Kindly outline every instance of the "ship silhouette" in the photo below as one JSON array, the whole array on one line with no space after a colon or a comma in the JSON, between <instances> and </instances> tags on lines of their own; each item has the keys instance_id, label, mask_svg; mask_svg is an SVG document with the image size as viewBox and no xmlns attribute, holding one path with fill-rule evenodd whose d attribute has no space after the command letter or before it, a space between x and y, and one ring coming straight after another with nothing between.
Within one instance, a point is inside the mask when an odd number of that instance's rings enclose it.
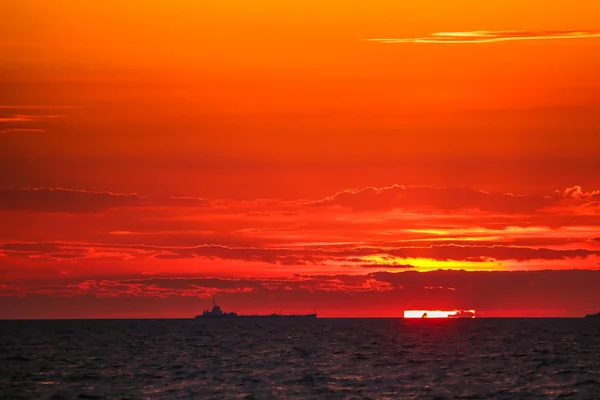
<instances>
[{"instance_id":1,"label":"ship silhouette","mask_svg":"<svg viewBox=\"0 0 600 400\"><path fill-rule=\"evenodd\" d=\"M208 318L290 318L313 319L317 318L316 312L309 314L285 314L281 313L261 314L245 314L239 315L235 312L224 312L216 302L213 297L213 306L212 310L204 310L202 314L195 316L195 319Z\"/></svg>"},{"instance_id":2,"label":"ship silhouette","mask_svg":"<svg viewBox=\"0 0 600 400\"><path fill-rule=\"evenodd\" d=\"M594 318L600 318L600 312L599 312L595 314L590 314L585 316L585 318L589 319Z\"/></svg>"},{"instance_id":3,"label":"ship silhouette","mask_svg":"<svg viewBox=\"0 0 600 400\"><path fill-rule=\"evenodd\" d=\"M456 313L448 315L448 318L475 318L475 313L471 311L460 311Z\"/></svg>"}]
</instances>

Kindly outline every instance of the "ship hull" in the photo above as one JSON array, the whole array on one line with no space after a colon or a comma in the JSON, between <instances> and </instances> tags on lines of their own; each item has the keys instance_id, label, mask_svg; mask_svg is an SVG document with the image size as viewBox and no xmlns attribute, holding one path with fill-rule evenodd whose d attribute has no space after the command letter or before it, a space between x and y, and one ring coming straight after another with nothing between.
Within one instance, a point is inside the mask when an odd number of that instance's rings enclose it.
<instances>
[{"instance_id":1,"label":"ship hull","mask_svg":"<svg viewBox=\"0 0 600 400\"><path fill-rule=\"evenodd\" d=\"M308 315L237 315L233 316L227 315L199 315L194 318L196 319L287 319L285 320L294 319L315 319L318 317L314 314L310 314Z\"/></svg>"}]
</instances>

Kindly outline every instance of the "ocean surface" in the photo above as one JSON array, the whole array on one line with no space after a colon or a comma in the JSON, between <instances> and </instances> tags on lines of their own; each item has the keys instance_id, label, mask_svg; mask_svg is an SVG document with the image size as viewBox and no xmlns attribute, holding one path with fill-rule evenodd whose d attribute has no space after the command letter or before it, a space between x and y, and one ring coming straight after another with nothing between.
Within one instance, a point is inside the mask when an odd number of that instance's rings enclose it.
<instances>
[{"instance_id":1,"label":"ocean surface","mask_svg":"<svg viewBox=\"0 0 600 400\"><path fill-rule=\"evenodd\" d=\"M525 399L550 398L600 399L600 320L568 319L446 319L433 320L370 319L259 320L112 320L0 321L0 398L92 399L115 398L168 398L263 399L279 398L432 399Z\"/></svg>"}]
</instances>

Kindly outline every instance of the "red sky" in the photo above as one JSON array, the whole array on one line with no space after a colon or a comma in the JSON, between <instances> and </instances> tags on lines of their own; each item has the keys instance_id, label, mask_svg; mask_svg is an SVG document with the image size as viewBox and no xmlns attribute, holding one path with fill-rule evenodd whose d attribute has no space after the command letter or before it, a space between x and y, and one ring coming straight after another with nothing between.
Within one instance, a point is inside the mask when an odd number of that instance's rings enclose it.
<instances>
[{"instance_id":1,"label":"red sky","mask_svg":"<svg viewBox=\"0 0 600 400\"><path fill-rule=\"evenodd\" d=\"M316 308L321 316L401 316L404 309L476 309L478 316L578 316L600 308L600 47L599 2L591 1L454 0L382 1L363 3L304 1L141 1L9 0L3 7L9 17L0 26L0 318L157 317L189 317L207 307L215 294L224 309L242 312L305 312Z\"/></svg>"}]
</instances>

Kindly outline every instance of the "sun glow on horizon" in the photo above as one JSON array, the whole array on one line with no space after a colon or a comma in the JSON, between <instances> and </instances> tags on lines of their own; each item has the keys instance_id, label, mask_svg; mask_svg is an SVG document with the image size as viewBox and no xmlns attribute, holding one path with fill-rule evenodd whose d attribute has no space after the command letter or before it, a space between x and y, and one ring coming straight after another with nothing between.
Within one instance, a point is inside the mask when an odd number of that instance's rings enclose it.
<instances>
[{"instance_id":1,"label":"sun glow on horizon","mask_svg":"<svg viewBox=\"0 0 600 400\"><path fill-rule=\"evenodd\" d=\"M475 310L449 310L445 311L441 310L404 310L404 318L475 318Z\"/></svg>"}]
</instances>

